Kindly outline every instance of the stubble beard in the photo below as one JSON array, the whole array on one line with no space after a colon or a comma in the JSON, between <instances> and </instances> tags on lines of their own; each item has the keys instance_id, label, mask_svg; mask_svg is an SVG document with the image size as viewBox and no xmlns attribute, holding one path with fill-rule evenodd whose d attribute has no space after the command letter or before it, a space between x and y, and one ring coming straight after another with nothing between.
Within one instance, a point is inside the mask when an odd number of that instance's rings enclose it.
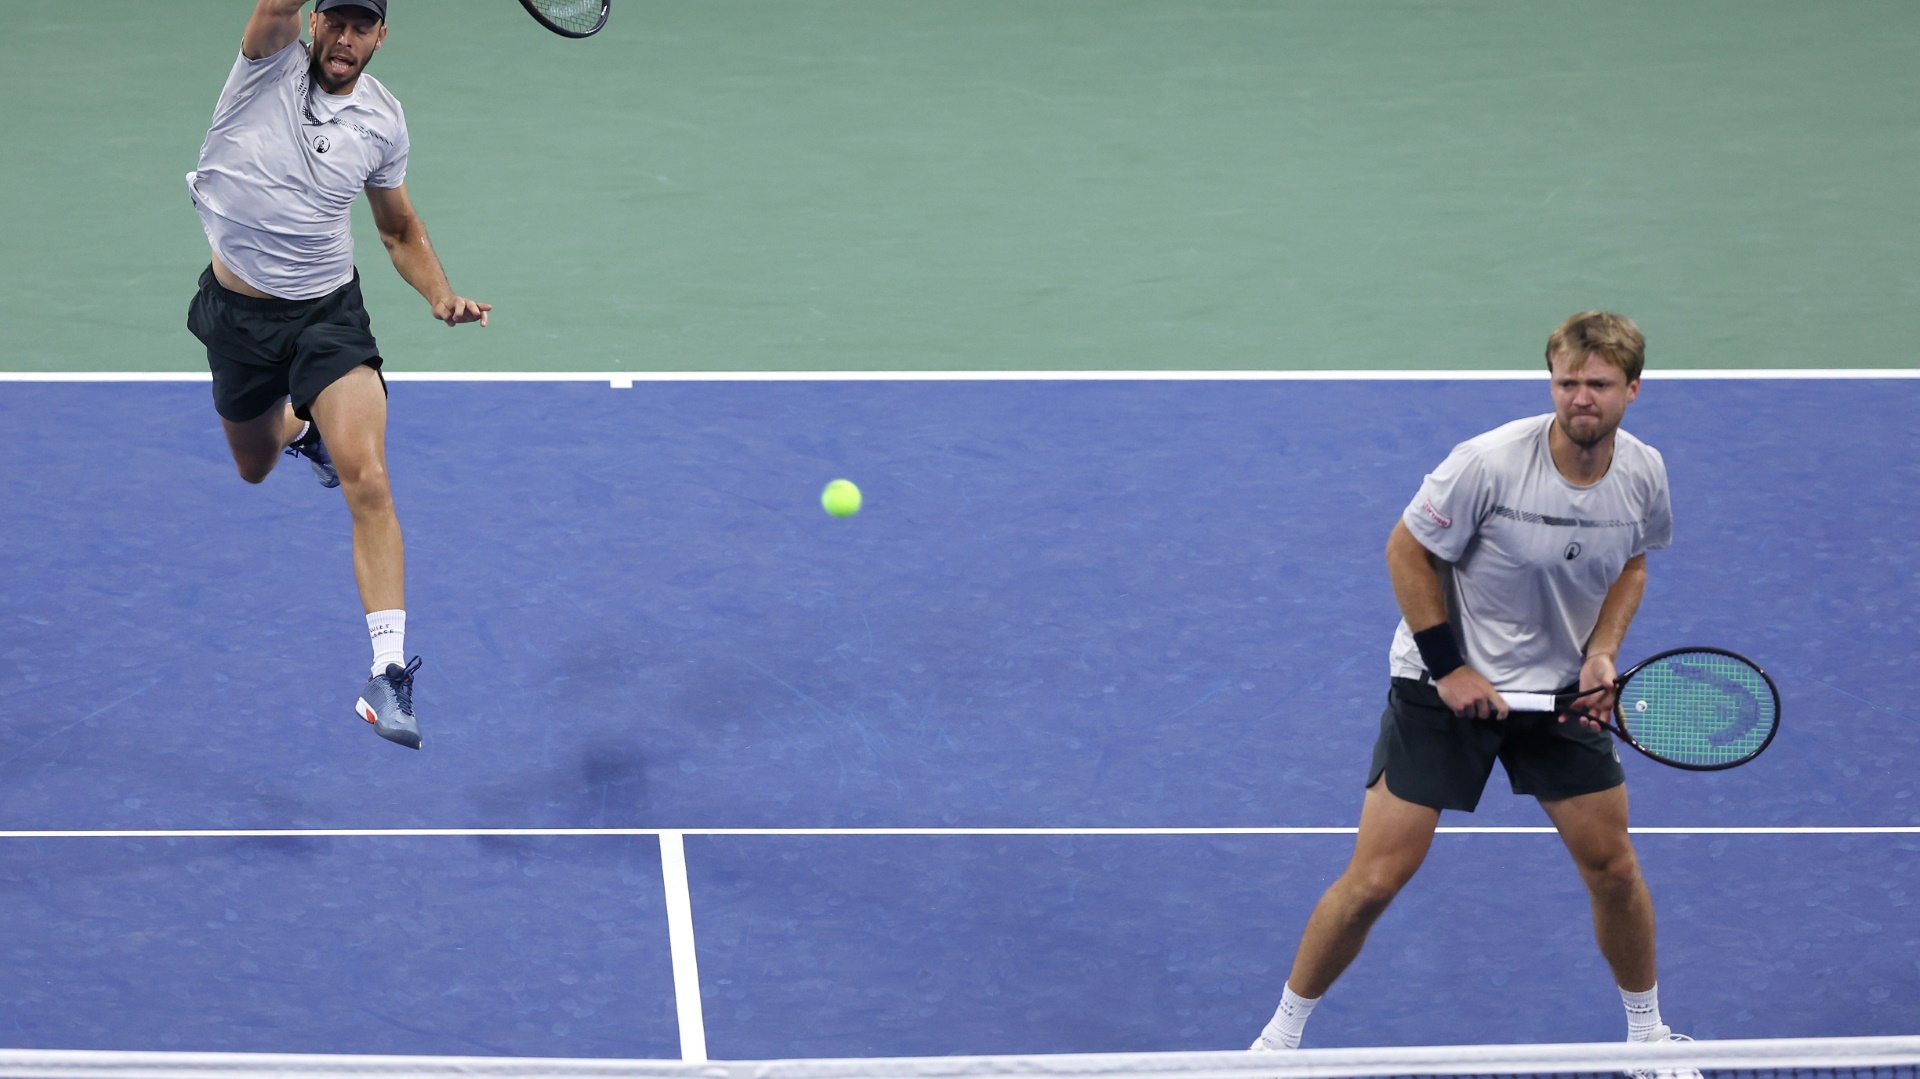
<instances>
[{"instance_id":1,"label":"stubble beard","mask_svg":"<svg viewBox=\"0 0 1920 1079\"><path fill-rule=\"evenodd\" d=\"M1575 431L1570 423L1564 420L1555 419L1562 434L1568 441L1584 450L1590 451L1610 438L1618 428L1618 424L1600 426L1591 438L1581 438Z\"/></svg>"}]
</instances>

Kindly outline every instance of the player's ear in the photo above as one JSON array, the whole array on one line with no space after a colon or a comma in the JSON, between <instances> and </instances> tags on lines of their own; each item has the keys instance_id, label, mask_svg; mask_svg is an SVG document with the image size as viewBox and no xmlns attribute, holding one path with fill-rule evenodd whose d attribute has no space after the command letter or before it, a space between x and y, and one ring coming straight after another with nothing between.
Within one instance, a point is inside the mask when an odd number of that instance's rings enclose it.
<instances>
[{"instance_id":1,"label":"player's ear","mask_svg":"<svg viewBox=\"0 0 1920 1079\"><path fill-rule=\"evenodd\" d=\"M1626 400L1629 404L1636 400L1640 387L1640 379L1636 378L1629 381L1626 386Z\"/></svg>"}]
</instances>

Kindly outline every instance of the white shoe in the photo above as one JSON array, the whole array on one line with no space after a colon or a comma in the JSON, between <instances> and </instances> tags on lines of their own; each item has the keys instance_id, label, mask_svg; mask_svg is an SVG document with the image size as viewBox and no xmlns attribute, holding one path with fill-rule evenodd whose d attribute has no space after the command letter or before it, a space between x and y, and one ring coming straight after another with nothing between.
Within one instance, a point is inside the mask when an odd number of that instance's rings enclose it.
<instances>
[{"instance_id":1,"label":"white shoe","mask_svg":"<svg viewBox=\"0 0 1920 1079\"><path fill-rule=\"evenodd\" d=\"M1626 1073L1633 1079L1703 1079L1702 1073L1697 1069L1686 1067L1633 1070ZM1673 1033L1669 1027L1663 1024L1656 1029L1652 1037L1644 1040L1648 1042L1690 1042L1694 1040L1689 1036Z\"/></svg>"},{"instance_id":2,"label":"white shoe","mask_svg":"<svg viewBox=\"0 0 1920 1079\"><path fill-rule=\"evenodd\" d=\"M1281 1043L1269 1041L1265 1032L1248 1048L1250 1052L1272 1052L1289 1051L1293 1048Z\"/></svg>"}]
</instances>

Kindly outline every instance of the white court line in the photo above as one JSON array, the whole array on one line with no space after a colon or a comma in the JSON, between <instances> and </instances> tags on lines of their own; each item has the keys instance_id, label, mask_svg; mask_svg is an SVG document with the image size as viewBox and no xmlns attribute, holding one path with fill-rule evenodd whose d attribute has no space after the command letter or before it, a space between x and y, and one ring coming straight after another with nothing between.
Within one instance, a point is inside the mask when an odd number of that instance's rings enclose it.
<instances>
[{"instance_id":1,"label":"white court line","mask_svg":"<svg viewBox=\"0 0 1920 1079\"><path fill-rule=\"evenodd\" d=\"M1748 1039L1631 1043L1546 1044L1303 1049L1279 1054L1215 1051L888 1058L686 1061L639 1059L163 1052L0 1048L0 1074L21 1079L239 1079L268 1076L280 1079L363 1079L378 1077L417 1079L870 1079L875 1076L935 1079L1175 1079L1312 1079L1335 1076L1606 1074L1707 1071L1910 1074L1920 1058L1920 1036Z\"/></svg>"},{"instance_id":2,"label":"white court line","mask_svg":"<svg viewBox=\"0 0 1920 1079\"><path fill-rule=\"evenodd\" d=\"M681 836L762 837L1006 836L1010 837L1304 835L1350 835L1358 833L1354 826L1276 827L1100 827L798 828L473 828L114 830L0 830L0 839L115 839L543 837L660 837L664 854L669 835L677 848ZM1920 834L1919 826L1640 826L1629 828L1633 834L1656 835L1897 835ZM1441 826L1439 834L1552 835L1555 831L1551 826Z\"/></svg>"},{"instance_id":3,"label":"white court line","mask_svg":"<svg viewBox=\"0 0 1920 1079\"><path fill-rule=\"evenodd\" d=\"M614 388L631 388L635 383L721 382L1016 381L1545 381L1544 368L1513 370L1216 370L1194 371L1140 370L916 371L715 371L711 372L609 371L538 372L398 371L384 373L389 382L605 382ZM1677 380L1920 379L1920 368L1744 369L1664 369L1646 374L1647 381ZM0 382L75 383L208 382L211 376L205 371L105 372L0 371Z\"/></svg>"},{"instance_id":4,"label":"white court line","mask_svg":"<svg viewBox=\"0 0 1920 1079\"><path fill-rule=\"evenodd\" d=\"M682 1060L703 1062L708 1060L690 898L682 832L662 831L659 835L665 891L666 911Z\"/></svg>"}]
</instances>

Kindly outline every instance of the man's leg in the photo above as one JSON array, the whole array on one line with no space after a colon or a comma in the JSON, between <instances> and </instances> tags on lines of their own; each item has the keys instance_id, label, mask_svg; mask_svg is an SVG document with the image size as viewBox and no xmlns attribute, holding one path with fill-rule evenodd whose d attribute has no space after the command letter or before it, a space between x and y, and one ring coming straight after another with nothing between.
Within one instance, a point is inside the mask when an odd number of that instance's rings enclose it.
<instances>
[{"instance_id":1,"label":"man's leg","mask_svg":"<svg viewBox=\"0 0 1920 1079\"><path fill-rule=\"evenodd\" d=\"M377 372L362 364L322 390L309 409L330 452L353 520L353 552L356 577L365 611L404 610L404 555L401 529L392 502L384 453L384 441L387 411L385 392Z\"/></svg>"},{"instance_id":2,"label":"man's leg","mask_svg":"<svg viewBox=\"0 0 1920 1079\"><path fill-rule=\"evenodd\" d=\"M1574 860L1589 893L1597 943L1619 986L1627 992L1643 992L1652 988L1656 981L1654 909L1628 833L1628 800L1624 784L1603 791L1541 803Z\"/></svg>"},{"instance_id":3,"label":"man's leg","mask_svg":"<svg viewBox=\"0 0 1920 1079\"><path fill-rule=\"evenodd\" d=\"M309 409L332 457L353 521L353 544L355 571L374 649L374 669L355 706L355 712L371 724L381 736L411 748L420 749L421 738L412 703L413 676L419 662L404 664L404 555L401 530L393 507L384 454L386 403L384 386L375 370L361 364L322 390Z\"/></svg>"},{"instance_id":4,"label":"man's leg","mask_svg":"<svg viewBox=\"0 0 1920 1079\"><path fill-rule=\"evenodd\" d=\"M271 472L286 446L300 434L305 423L294 416L291 406L282 398L260 415L249 421L236 422L222 418L222 422L234 461L241 477L249 483L260 484Z\"/></svg>"},{"instance_id":5,"label":"man's leg","mask_svg":"<svg viewBox=\"0 0 1920 1079\"><path fill-rule=\"evenodd\" d=\"M1318 999L1358 955L1374 923L1422 863L1430 847L1441 811L1404 800L1390 793L1384 777L1366 792L1354 853L1348 867L1319 900L1303 932L1287 985L1303 998Z\"/></svg>"},{"instance_id":6,"label":"man's leg","mask_svg":"<svg viewBox=\"0 0 1920 1079\"><path fill-rule=\"evenodd\" d=\"M1655 917L1650 893L1642 877L1628 830L1628 800L1624 783L1602 791L1541 803L1574 859L1589 892L1596 940L1614 975L1626 1011L1629 1041L1681 1040L1661 1021L1656 982ZM1689 1067L1630 1072L1634 1079L1700 1079L1700 1072Z\"/></svg>"},{"instance_id":7,"label":"man's leg","mask_svg":"<svg viewBox=\"0 0 1920 1079\"><path fill-rule=\"evenodd\" d=\"M1259 1049L1288 1049L1297 1047L1308 1016L1319 999L1359 953L1373 925L1424 860L1441 812L1392 795L1383 776L1366 791L1354 853L1347 868L1317 903L1302 934L1280 1006L1252 1048Z\"/></svg>"}]
</instances>

